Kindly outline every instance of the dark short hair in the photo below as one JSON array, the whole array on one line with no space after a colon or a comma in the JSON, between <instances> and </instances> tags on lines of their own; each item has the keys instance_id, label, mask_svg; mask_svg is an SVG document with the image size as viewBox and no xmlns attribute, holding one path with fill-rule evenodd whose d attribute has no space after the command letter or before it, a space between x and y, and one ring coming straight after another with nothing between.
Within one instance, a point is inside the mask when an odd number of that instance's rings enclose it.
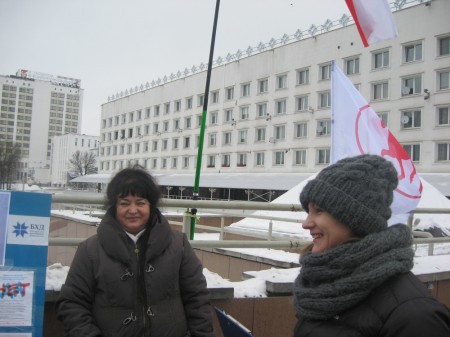
<instances>
[{"instance_id":1,"label":"dark short hair","mask_svg":"<svg viewBox=\"0 0 450 337\"><path fill-rule=\"evenodd\" d=\"M107 186L106 195L106 203L108 207L115 206L118 198L121 197L125 197L129 195L138 196L147 199L150 203L152 208L157 207L161 194L159 186L149 172L139 165L128 168L126 168L116 173Z\"/></svg>"}]
</instances>

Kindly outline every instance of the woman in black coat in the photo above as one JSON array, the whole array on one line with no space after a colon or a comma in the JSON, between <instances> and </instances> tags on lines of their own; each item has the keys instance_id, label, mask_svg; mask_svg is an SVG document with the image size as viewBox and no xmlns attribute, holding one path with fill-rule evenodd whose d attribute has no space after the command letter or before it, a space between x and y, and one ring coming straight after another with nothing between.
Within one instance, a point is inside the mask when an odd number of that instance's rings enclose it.
<instances>
[{"instance_id":1,"label":"woman in black coat","mask_svg":"<svg viewBox=\"0 0 450 337\"><path fill-rule=\"evenodd\" d=\"M93 337L98 336L111 336L194 337L210 337L214 336L207 288L202 266L184 234L171 230L170 226L157 207L160 196L159 188L148 172L139 167L125 169L117 173L108 185L107 192L107 201L110 206L101 222L96 235L89 238L80 245L73 260L65 283L62 287L57 304L57 316L64 323L65 336Z\"/></svg>"},{"instance_id":2,"label":"woman in black coat","mask_svg":"<svg viewBox=\"0 0 450 337\"><path fill-rule=\"evenodd\" d=\"M300 195L301 206L309 213L302 227L310 231L313 243L300 258L301 269L294 286L294 300L298 321L294 331L294 337L345 337L361 336L394 337L418 336L437 337L450 336L450 311L430 296L424 286L410 271L413 266L412 234L406 225L400 224L388 227L387 222L391 215L390 205L398 182L397 173L392 164L381 157L372 155L363 155L341 160L323 170L305 186Z\"/></svg>"}]
</instances>

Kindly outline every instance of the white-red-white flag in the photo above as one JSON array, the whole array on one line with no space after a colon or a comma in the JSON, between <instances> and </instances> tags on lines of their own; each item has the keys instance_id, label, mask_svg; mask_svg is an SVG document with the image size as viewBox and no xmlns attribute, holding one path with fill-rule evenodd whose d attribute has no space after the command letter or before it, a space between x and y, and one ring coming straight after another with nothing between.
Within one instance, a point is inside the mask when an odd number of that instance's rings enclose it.
<instances>
[{"instance_id":1,"label":"white-red-white flag","mask_svg":"<svg viewBox=\"0 0 450 337\"><path fill-rule=\"evenodd\" d=\"M386 0L345 0L348 7L354 20L362 40L364 46L367 47L381 41L392 39L398 36L398 33L392 13Z\"/></svg>"},{"instance_id":2,"label":"white-red-white flag","mask_svg":"<svg viewBox=\"0 0 450 337\"><path fill-rule=\"evenodd\" d=\"M399 215L407 213L415 209L421 197L422 189L422 184L414 166L408 154L368 103L348 78L333 61L331 100L332 120L332 130L331 159L333 163L342 158L364 154L375 154L383 157L394 165L398 173L399 184L394 193L394 200L391 206L393 215Z\"/></svg>"}]
</instances>

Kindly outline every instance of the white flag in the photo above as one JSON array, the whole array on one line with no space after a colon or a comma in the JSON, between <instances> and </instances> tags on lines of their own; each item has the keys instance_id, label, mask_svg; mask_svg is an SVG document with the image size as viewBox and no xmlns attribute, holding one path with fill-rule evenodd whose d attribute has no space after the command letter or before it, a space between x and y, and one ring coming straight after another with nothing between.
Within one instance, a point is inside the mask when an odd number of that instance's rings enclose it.
<instances>
[{"instance_id":1,"label":"white flag","mask_svg":"<svg viewBox=\"0 0 450 337\"><path fill-rule=\"evenodd\" d=\"M394 165L398 173L399 184L394 193L394 200L391 206L393 215L405 214L415 209L420 200L422 189L422 184L414 166L408 154L384 124L381 119L347 77L333 61L331 101L332 113L332 133L331 158L333 163L342 158L364 154L375 154L383 157Z\"/></svg>"},{"instance_id":2,"label":"white flag","mask_svg":"<svg viewBox=\"0 0 450 337\"><path fill-rule=\"evenodd\" d=\"M392 39L398 36L398 32L394 21L392 13L386 0L346 0L347 5L355 22L363 43L365 47L369 46L381 41Z\"/></svg>"}]
</instances>

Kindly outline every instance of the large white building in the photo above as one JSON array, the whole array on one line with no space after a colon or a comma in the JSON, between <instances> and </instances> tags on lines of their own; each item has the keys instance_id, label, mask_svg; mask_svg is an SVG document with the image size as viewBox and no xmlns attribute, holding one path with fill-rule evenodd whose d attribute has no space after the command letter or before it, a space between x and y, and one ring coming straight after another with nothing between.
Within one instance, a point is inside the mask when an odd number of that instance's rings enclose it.
<instances>
[{"instance_id":1,"label":"large white building","mask_svg":"<svg viewBox=\"0 0 450 337\"><path fill-rule=\"evenodd\" d=\"M64 135L52 137L51 170L50 178L52 186L61 187L66 187L68 182L70 170L70 164L69 162L75 152L80 151L81 153L92 152L98 158L98 150L100 137L94 136L75 134L66 134Z\"/></svg>"},{"instance_id":2,"label":"large white building","mask_svg":"<svg viewBox=\"0 0 450 337\"><path fill-rule=\"evenodd\" d=\"M343 15L340 20L309 28L253 48L216 58L213 65L201 168L203 173L253 173L311 173L319 170L329 163L331 118L330 104L331 76L331 61L335 60L378 114L410 155L419 173L450 173L450 91L449 84L450 62L450 1L423 2L418 0L412 6L395 11L394 16L399 32L398 38L364 48L352 19ZM110 173L134 163L143 165L155 174L172 175L195 172L206 78L206 66L202 64L112 96L102 106L100 162L99 169L101 173Z\"/></svg>"},{"instance_id":3,"label":"large white building","mask_svg":"<svg viewBox=\"0 0 450 337\"><path fill-rule=\"evenodd\" d=\"M83 91L80 87L80 80L76 79L34 72L26 70L18 70L15 75L0 75L0 90L1 94L0 115L0 142L6 142L19 144L21 148L21 155L20 168L15 179L21 181L32 179L35 183L46 184L50 182L51 137L68 133L80 133L82 111Z\"/></svg>"}]
</instances>

